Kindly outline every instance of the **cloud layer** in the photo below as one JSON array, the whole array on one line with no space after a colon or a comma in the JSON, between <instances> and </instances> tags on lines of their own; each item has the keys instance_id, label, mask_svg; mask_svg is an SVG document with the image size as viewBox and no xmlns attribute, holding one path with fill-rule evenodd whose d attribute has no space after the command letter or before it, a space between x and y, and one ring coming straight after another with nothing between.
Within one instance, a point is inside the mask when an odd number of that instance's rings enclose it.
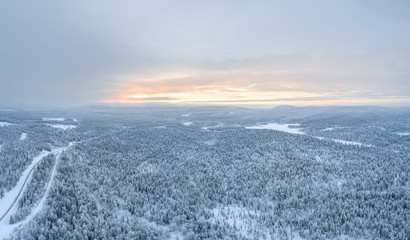
<instances>
[{"instance_id":1,"label":"cloud layer","mask_svg":"<svg viewBox=\"0 0 410 240\"><path fill-rule=\"evenodd\" d=\"M340 2L324 1L146 1L81 1L77 0L61 2L42 0L34 2L4 1L0 5L0 103L6 105L25 105L29 104L50 105L78 105L102 102L150 102L247 105L314 104L350 102L354 104L393 102L408 104L410 88L410 45L410 18L408 1L344 1Z\"/></svg>"}]
</instances>

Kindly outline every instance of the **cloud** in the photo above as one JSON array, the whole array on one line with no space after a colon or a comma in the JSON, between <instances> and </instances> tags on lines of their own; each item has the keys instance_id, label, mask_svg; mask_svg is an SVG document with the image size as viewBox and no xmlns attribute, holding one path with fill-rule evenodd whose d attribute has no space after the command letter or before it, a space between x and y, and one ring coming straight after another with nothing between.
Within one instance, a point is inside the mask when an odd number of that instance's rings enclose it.
<instances>
[{"instance_id":1,"label":"cloud","mask_svg":"<svg viewBox=\"0 0 410 240\"><path fill-rule=\"evenodd\" d=\"M277 99L320 98L324 99L394 98L401 99L409 96L410 34L410 19L403 12L408 5L404 0L397 3L365 1L261 1L257 3L246 1L127 1L83 1L77 0L60 2L47 0L33 2L2 1L0 7L0 104L78 105L104 101L132 101L197 102L209 99L224 101L245 101L264 102L268 99L273 102ZM146 97L128 97L137 93Z\"/></svg>"},{"instance_id":2,"label":"cloud","mask_svg":"<svg viewBox=\"0 0 410 240\"><path fill-rule=\"evenodd\" d=\"M117 76L117 79L122 79L122 83L117 87L114 98L108 101L129 102L141 102L140 94L155 97L168 97L171 99L156 99L161 102L196 103L238 103L242 102L253 103L274 103L280 101L301 101L347 99L377 99L394 98L401 99L409 97L410 88L409 84L402 84L409 75L409 71L392 60L385 59L383 55L366 54L319 55L313 57L301 54L263 56L259 58L241 59L237 60L233 59L220 62L203 62L191 65L192 69L176 70L169 72L160 72L148 75L124 76ZM137 96L134 101L132 96Z\"/></svg>"}]
</instances>

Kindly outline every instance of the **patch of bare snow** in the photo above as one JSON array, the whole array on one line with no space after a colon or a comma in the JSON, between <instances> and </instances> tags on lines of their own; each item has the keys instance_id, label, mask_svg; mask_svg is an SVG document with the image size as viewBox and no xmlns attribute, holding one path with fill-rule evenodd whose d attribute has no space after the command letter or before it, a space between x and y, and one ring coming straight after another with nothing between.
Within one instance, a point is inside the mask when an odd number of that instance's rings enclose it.
<instances>
[{"instance_id":1,"label":"patch of bare snow","mask_svg":"<svg viewBox=\"0 0 410 240\"><path fill-rule=\"evenodd\" d=\"M192 114L183 114L180 116L184 117L188 117Z\"/></svg>"},{"instance_id":2,"label":"patch of bare snow","mask_svg":"<svg viewBox=\"0 0 410 240\"><path fill-rule=\"evenodd\" d=\"M73 125L69 125L55 124L46 124L51 127L60 129L64 130L76 128L78 126Z\"/></svg>"},{"instance_id":3,"label":"patch of bare snow","mask_svg":"<svg viewBox=\"0 0 410 240\"><path fill-rule=\"evenodd\" d=\"M183 240L184 238L182 233L178 231L174 231L176 232L171 232L170 235L169 240Z\"/></svg>"},{"instance_id":4,"label":"patch of bare snow","mask_svg":"<svg viewBox=\"0 0 410 240\"><path fill-rule=\"evenodd\" d=\"M210 139L212 140L204 141L204 145L205 144L209 146L215 145L218 141L217 139Z\"/></svg>"},{"instance_id":5,"label":"patch of bare snow","mask_svg":"<svg viewBox=\"0 0 410 240\"><path fill-rule=\"evenodd\" d=\"M27 133L22 133L19 140L24 141L26 139L27 135Z\"/></svg>"},{"instance_id":6,"label":"patch of bare snow","mask_svg":"<svg viewBox=\"0 0 410 240\"><path fill-rule=\"evenodd\" d=\"M72 119L72 120L77 123L79 123L79 121L75 118Z\"/></svg>"},{"instance_id":7,"label":"patch of bare snow","mask_svg":"<svg viewBox=\"0 0 410 240\"><path fill-rule=\"evenodd\" d=\"M300 131L300 128L290 128L290 126L300 126L300 124L282 124L272 123L268 123L268 124L253 126L248 126L244 128L249 129L264 129L280 131L289 133L294 134L305 134L305 133Z\"/></svg>"},{"instance_id":8,"label":"patch of bare snow","mask_svg":"<svg viewBox=\"0 0 410 240\"><path fill-rule=\"evenodd\" d=\"M255 239L256 235L255 230L260 229L260 232L263 232L267 239L271 239L270 230L258 222L259 212L247 209L247 208L234 205L229 206L219 207L212 209L213 217L210 219L212 223L220 225L226 224L230 227L237 230L239 235L245 238L251 239Z\"/></svg>"},{"instance_id":9,"label":"patch of bare snow","mask_svg":"<svg viewBox=\"0 0 410 240\"><path fill-rule=\"evenodd\" d=\"M331 131L335 129L333 127L329 127L331 128L327 128L320 131Z\"/></svg>"},{"instance_id":10,"label":"patch of bare snow","mask_svg":"<svg viewBox=\"0 0 410 240\"><path fill-rule=\"evenodd\" d=\"M344 140L336 139L321 137L317 137L315 136L316 139L323 140L328 140L332 141L346 145L354 145L361 146L372 147L372 145L360 143L361 142L349 141Z\"/></svg>"},{"instance_id":11,"label":"patch of bare snow","mask_svg":"<svg viewBox=\"0 0 410 240\"><path fill-rule=\"evenodd\" d=\"M219 128L225 126L222 124L216 124L218 125L204 127L200 128L203 130L207 130L215 128Z\"/></svg>"},{"instance_id":12,"label":"patch of bare snow","mask_svg":"<svg viewBox=\"0 0 410 240\"><path fill-rule=\"evenodd\" d=\"M66 119L64 118L42 118L44 122L45 121L63 121Z\"/></svg>"},{"instance_id":13,"label":"patch of bare snow","mask_svg":"<svg viewBox=\"0 0 410 240\"><path fill-rule=\"evenodd\" d=\"M193 124L193 122L183 122L182 124L186 126L189 126Z\"/></svg>"},{"instance_id":14,"label":"patch of bare snow","mask_svg":"<svg viewBox=\"0 0 410 240\"><path fill-rule=\"evenodd\" d=\"M410 132L402 132L400 133L396 133L400 136L409 136L410 134Z\"/></svg>"},{"instance_id":15,"label":"patch of bare snow","mask_svg":"<svg viewBox=\"0 0 410 240\"><path fill-rule=\"evenodd\" d=\"M9 126L14 124L7 122L6 122L0 122L0 127L4 127Z\"/></svg>"}]
</instances>

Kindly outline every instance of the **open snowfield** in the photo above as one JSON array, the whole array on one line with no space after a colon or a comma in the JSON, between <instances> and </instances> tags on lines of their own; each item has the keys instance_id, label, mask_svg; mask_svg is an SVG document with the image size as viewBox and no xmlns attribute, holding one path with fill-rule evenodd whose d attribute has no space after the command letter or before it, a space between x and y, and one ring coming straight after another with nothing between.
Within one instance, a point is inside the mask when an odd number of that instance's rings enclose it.
<instances>
[{"instance_id":1,"label":"open snowfield","mask_svg":"<svg viewBox=\"0 0 410 240\"><path fill-rule=\"evenodd\" d=\"M22 141L26 139L27 137L27 133L22 133L19 140Z\"/></svg>"},{"instance_id":2,"label":"open snowfield","mask_svg":"<svg viewBox=\"0 0 410 240\"><path fill-rule=\"evenodd\" d=\"M0 127L6 127L14 124L7 122L0 122Z\"/></svg>"},{"instance_id":3,"label":"open snowfield","mask_svg":"<svg viewBox=\"0 0 410 240\"><path fill-rule=\"evenodd\" d=\"M300 131L300 128L289 128L295 126L301 126L298 124L281 124L273 123L269 123L267 124L252 126L248 126L244 128L249 129L263 129L280 131L289 133L294 134L305 134L304 132Z\"/></svg>"},{"instance_id":4,"label":"open snowfield","mask_svg":"<svg viewBox=\"0 0 410 240\"><path fill-rule=\"evenodd\" d=\"M44 122L45 121L63 121L66 119L64 118L42 118Z\"/></svg>"},{"instance_id":5,"label":"open snowfield","mask_svg":"<svg viewBox=\"0 0 410 240\"><path fill-rule=\"evenodd\" d=\"M60 129L65 130L67 130L72 129L78 127L75 125L70 125L54 124L46 124L51 127Z\"/></svg>"},{"instance_id":6,"label":"open snowfield","mask_svg":"<svg viewBox=\"0 0 410 240\"><path fill-rule=\"evenodd\" d=\"M362 146L371 147L372 145L360 143L361 142L349 141L344 140L336 139L321 137L314 137L320 140L327 140L332 141L346 145L353 145Z\"/></svg>"}]
</instances>

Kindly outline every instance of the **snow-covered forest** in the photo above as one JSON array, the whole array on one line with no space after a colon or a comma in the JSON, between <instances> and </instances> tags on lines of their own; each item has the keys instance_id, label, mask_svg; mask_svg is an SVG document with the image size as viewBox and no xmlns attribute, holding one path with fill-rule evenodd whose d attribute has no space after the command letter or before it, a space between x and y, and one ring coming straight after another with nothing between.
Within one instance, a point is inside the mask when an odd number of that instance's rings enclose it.
<instances>
[{"instance_id":1,"label":"snow-covered forest","mask_svg":"<svg viewBox=\"0 0 410 240\"><path fill-rule=\"evenodd\" d=\"M99 106L67 111L0 111L0 239L410 239L410 108L354 107L303 107L281 106L271 109L258 110L235 107L148 107L111 108Z\"/></svg>"}]
</instances>

